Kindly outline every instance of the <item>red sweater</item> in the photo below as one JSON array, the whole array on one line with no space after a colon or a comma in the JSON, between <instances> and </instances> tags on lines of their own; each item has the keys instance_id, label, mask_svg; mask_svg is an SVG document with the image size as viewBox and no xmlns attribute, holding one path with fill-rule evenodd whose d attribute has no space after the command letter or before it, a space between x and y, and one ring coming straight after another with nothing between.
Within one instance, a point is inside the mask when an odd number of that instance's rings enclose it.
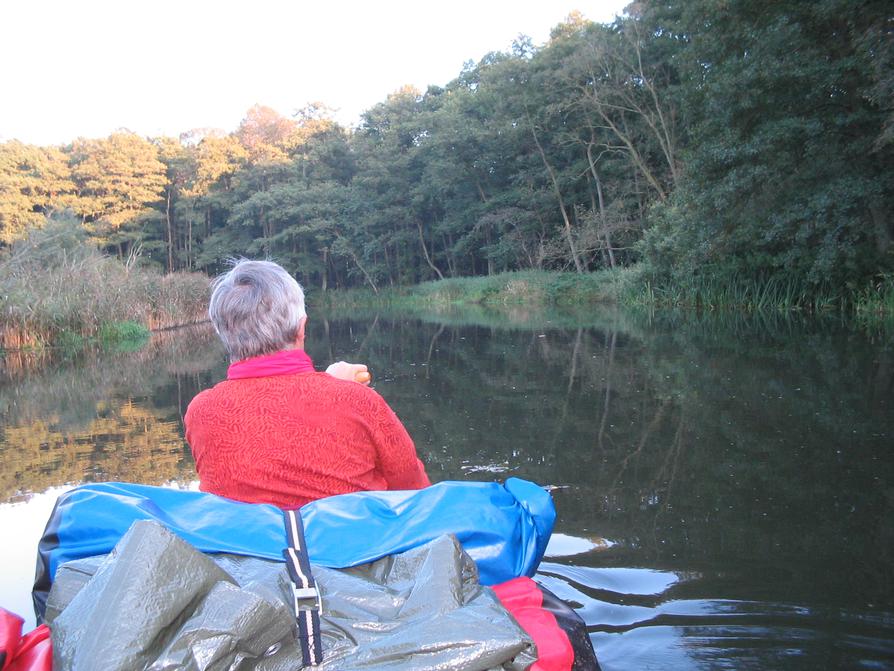
<instances>
[{"instance_id":1,"label":"red sweater","mask_svg":"<svg viewBox=\"0 0 894 671\"><path fill-rule=\"evenodd\" d=\"M402 423L378 393L361 384L337 379L325 373L314 372L228 380L198 394L189 405L185 417L186 439L191 447L199 477L201 490L241 501L272 504L291 509L326 496L364 490L417 489L431 484Z\"/></svg>"}]
</instances>

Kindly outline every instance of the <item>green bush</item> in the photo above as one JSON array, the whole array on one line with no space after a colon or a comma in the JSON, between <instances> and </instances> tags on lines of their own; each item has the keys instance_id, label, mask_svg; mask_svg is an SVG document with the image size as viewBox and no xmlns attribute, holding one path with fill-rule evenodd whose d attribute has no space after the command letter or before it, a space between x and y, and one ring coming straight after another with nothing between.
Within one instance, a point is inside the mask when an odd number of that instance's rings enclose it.
<instances>
[{"instance_id":1,"label":"green bush","mask_svg":"<svg viewBox=\"0 0 894 671\"><path fill-rule=\"evenodd\" d=\"M103 344L114 344L124 342L141 342L146 340L150 333L148 328L144 325L140 323L132 321L124 321L120 322L110 322L102 324L99 329L97 335L99 341Z\"/></svg>"},{"instance_id":2,"label":"green bush","mask_svg":"<svg viewBox=\"0 0 894 671\"><path fill-rule=\"evenodd\" d=\"M65 355L73 355L83 350L87 341L81 334L70 331L64 330L57 333L53 339L52 345L59 350Z\"/></svg>"}]
</instances>

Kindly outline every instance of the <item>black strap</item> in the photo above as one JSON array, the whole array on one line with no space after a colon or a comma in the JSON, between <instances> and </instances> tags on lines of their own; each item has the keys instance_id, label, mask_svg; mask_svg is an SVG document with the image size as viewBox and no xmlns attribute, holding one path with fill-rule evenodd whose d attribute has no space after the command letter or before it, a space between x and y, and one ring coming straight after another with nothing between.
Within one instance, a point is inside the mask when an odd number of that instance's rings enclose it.
<instances>
[{"instance_id":1,"label":"black strap","mask_svg":"<svg viewBox=\"0 0 894 671\"><path fill-rule=\"evenodd\" d=\"M298 627L298 637L305 665L317 666L323 661L320 621L321 600L312 575L305 543L303 524L298 510L285 510L284 514L288 546L283 552L292 584L295 613Z\"/></svg>"}]
</instances>

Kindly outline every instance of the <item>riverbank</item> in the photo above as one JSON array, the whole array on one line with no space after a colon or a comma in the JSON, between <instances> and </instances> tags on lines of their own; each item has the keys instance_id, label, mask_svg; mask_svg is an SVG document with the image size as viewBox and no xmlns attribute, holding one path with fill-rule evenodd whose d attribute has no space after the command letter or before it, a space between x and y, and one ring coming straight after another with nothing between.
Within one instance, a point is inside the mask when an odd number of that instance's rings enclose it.
<instances>
[{"instance_id":1,"label":"riverbank","mask_svg":"<svg viewBox=\"0 0 894 671\"><path fill-rule=\"evenodd\" d=\"M488 276L451 278L409 286L386 287L376 292L366 288L321 292L308 289L308 304L338 310L387 308L405 310L439 310L467 306L501 307L582 306L593 304L608 304L645 309L677 309L704 312L721 312L837 315L865 326L894 326L894 277L882 276L864 289L845 295L816 292L779 280L758 281L699 277L657 284L641 266L582 274L544 271L507 272ZM114 347L144 341L149 331L206 321L209 278L199 273L175 273L164 275L151 268L134 267L82 245L68 245L49 235L16 248L0 264L0 350L59 348L76 351L91 343Z\"/></svg>"},{"instance_id":2,"label":"riverbank","mask_svg":"<svg viewBox=\"0 0 894 671\"><path fill-rule=\"evenodd\" d=\"M55 348L78 350L89 344L118 346L122 343L143 341L151 330L193 323L206 319L208 279L204 274L180 272L164 275L153 267L142 267L136 261L124 262L101 253L68 228L47 227L13 246L0 260L0 351Z\"/></svg>"},{"instance_id":3,"label":"riverbank","mask_svg":"<svg viewBox=\"0 0 894 671\"><path fill-rule=\"evenodd\" d=\"M838 314L865 323L894 322L894 276L881 276L864 289L846 294L817 291L780 280L755 281L736 278L698 278L656 283L641 266L582 274L541 271L506 272L489 276L452 278L409 286L388 287L375 292L367 288L324 292L309 292L308 303L334 308L388 307L399 308L437 308L466 305L582 305L599 303L651 309L666 308L713 312L731 311L812 314Z\"/></svg>"},{"instance_id":4,"label":"riverbank","mask_svg":"<svg viewBox=\"0 0 894 671\"><path fill-rule=\"evenodd\" d=\"M329 307L340 308L385 306L398 308L427 307L440 307L469 304L492 305L580 305L590 303L624 303L635 289L638 276L637 269L620 269L582 274L544 271L526 271L508 272L487 276L451 278L408 286L385 287L377 292L364 288L324 292L308 292L308 303Z\"/></svg>"}]
</instances>

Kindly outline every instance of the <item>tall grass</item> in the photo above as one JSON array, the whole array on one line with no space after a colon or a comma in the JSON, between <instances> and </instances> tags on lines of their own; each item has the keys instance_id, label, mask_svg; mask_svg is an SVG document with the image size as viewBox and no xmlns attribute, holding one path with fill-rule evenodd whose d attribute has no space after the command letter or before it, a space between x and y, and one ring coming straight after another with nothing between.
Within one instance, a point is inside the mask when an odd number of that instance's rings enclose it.
<instances>
[{"instance_id":1,"label":"tall grass","mask_svg":"<svg viewBox=\"0 0 894 671\"><path fill-rule=\"evenodd\" d=\"M653 308L688 308L707 311L738 310L753 312L769 310L815 312L828 311L842 307L844 299L840 294L805 285L789 279L772 277L764 280L742 277L697 276L656 283L644 268L633 267L583 274L535 271L509 272L490 276L455 278L423 283L419 285L386 289L375 294L365 289L331 292L310 298L319 302L337 307L383 305L394 306L429 306L463 304L545 304L568 305L604 302ZM877 298L867 297L865 305L877 305Z\"/></svg>"},{"instance_id":2,"label":"tall grass","mask_svg":"<svg viewBox=\"0 0 894 671\"><path fill-rule=\"evenodd\" d=\"M894 325L894 273L881 274L873 283L857 295L854 301L854 309L857 319L864 323L887 322Z\"/></svg>"},{"instance_id":3,"label":"tall grass","mask_svg":"<svg viewBox=\"0 0 894 671\"><path fill-rule=\"evenodd\" d=\"M637 305L666 308L685 308L708 311L739 310L749 312L773 311L818 313L847 309L847 297L839 292L806 285L793 279L776 277L762 278L731 276L696 276L658 283L644 276L642 283L631 285L622 297L622 302Z\"/></svg>"},{"instance_id":4,"label":"tall grass","mask_svg":"<svg viewBox=\"0 0 894 671\"><path fill-rule=\"evenodd\" d=\"M152 269L128 266L116 259L104 255L90 245L70 222L49 222L46 228L33 231L28 238L14 245L0 260L0 347L5 350L77 343L79 339L99 338L104 327L107 338L112 324L131 323L154 329L199 321L206 317L208 279L197 273L180 273L164 276ZM118 328L116 337L119 341L127 329Z\"/></svg>"}]
</instances>

